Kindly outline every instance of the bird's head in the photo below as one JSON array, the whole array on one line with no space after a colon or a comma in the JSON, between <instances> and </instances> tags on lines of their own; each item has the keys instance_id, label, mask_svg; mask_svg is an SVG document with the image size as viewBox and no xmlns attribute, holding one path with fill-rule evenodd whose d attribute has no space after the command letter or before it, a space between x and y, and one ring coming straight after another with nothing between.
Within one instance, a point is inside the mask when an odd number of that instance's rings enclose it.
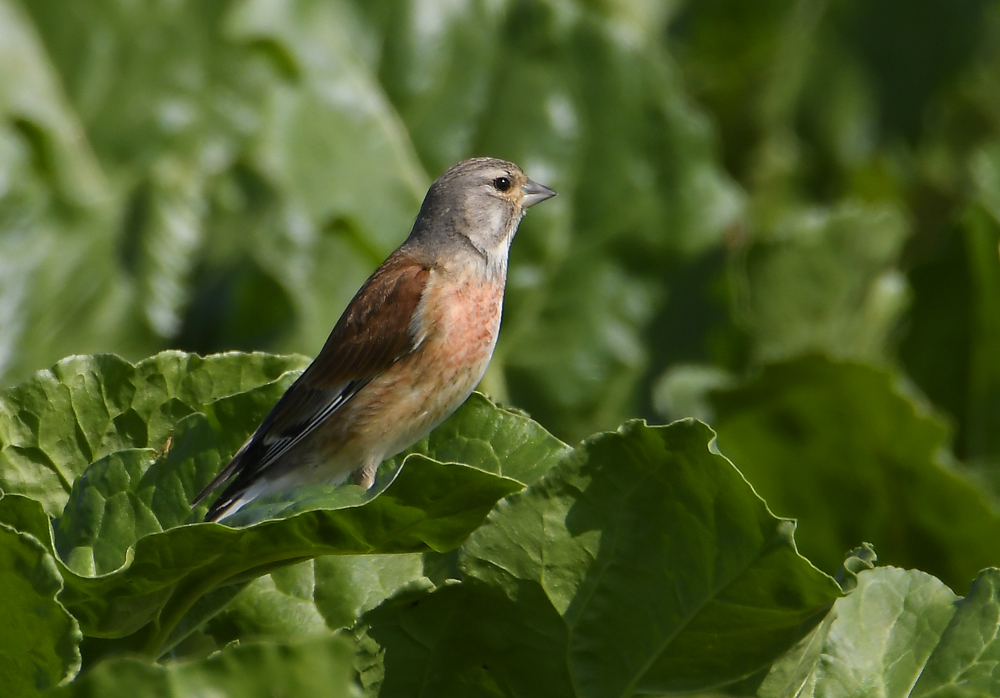
<instances>
[{"instance_id":1,"label":"bird's head","mask_svg":"<svg viewBox=\"0 0 1000 698\"><path fill-rule=\"evenodd\" d=\"M554 191L529 179L519 167L513 163L495 158L474 158L457 163L440 176L432 185L426 196L412 234L424 239L464 237L493 264L501 264L505 267L508 250L519 223L528 208L556 195Z\"/></svg>"}]
</instances>

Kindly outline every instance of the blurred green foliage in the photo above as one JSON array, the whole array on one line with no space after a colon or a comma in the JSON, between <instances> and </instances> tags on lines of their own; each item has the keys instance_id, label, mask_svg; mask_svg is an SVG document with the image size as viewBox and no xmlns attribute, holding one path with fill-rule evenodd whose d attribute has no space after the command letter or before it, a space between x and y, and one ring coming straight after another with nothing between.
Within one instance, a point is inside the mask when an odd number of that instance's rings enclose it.
<instances>
[{"instance_id":1,"label":"blurred green foliage","mask_svg":"<svg viewBox=\"0 0 1000 698\"><path fill-rule=\"evenodd\" d=\"M189 364L169 368L163 356L135 366L103 357L109 386L164 375L156 390L109 394L71 364L21 383L66 355L110 351L135 361L171 347L204 353L233 349L314 354L359 284L406 235L428 183L457 159L485 154L512 159L561 195L528 215L514 243L501 340L482 388L497 400L523 408L556 436L570 443L639 415L655 422L696 415L718 429L720 450L730 456L778 516L797 517L803 553L831 574L850 547L872 540L884 562L921 568L962 593L980 567L1000 564L1000 256L1000 0L408 0L181 0L170 2L0 0L0 385L11 386L0 421L0 487L33 498L50 517L88 502L76 479L97 461L105 468L89 489L120 502L144 476L140 466L182 418L194 442L230 451L197 420L219 398L264 405L270 392L245 393L299 364L297 359L255 357L239 380ZM408 618L404 606L374 607L407 584L437 584L460 573L455 557L389 562L372 598L348 595L328 604L296 591L310 579L374 578L368 563L344 562L263 577L186 648L284 632L280 615L295 605L305 626L370 613L372 630ZM820 625L801 654L771 668L761 694L780 695L800 679L821 694L832 680L808 660L865 612L842 601L841 620ZM494 457L443 431L433 452L443 459L477 463ZM904 596L934 587L927 608L944 608L946 594L922 577L887 574L882 582ZM477 609L492 591L468 585L460 591L438 587L430 601ZM54 564L10 525L9 555L51 572ZM567 630L544 602L542 645ZM955 650L945 615L930 642L944 655ZM57 588L43 574L29 591L47 609ZM253 650L183 676L254 661ZM164 525L153 517L134 521L133 539ZM984 590L996 580L980 576L975 603L993 608ZM101 552L114 567L128 545ZM55 657L71 668L72 652L58 647ZM287 650L296 657L320 650L304 646ZM892 663L893 649L868 653ZM60 675L50 661L43 683ZM542 602L532 586L526 608ZM75 424L87 433L63 438ZM539 450L556 440L538 435Z\"/></svg>"}]
</instances>

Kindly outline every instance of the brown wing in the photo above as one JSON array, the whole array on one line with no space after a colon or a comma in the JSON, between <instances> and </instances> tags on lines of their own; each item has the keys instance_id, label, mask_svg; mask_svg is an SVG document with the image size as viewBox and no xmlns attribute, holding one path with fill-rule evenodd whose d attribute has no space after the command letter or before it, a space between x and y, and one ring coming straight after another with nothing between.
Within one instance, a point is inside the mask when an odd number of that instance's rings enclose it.
<instances>
[{"instance_id":1,"label":"brown wing","mask_svg":"<svg viewBox=\"0 0 1000 698\"><path fill-rule=\"evenodd\" d=\"M414 332L413 318L425 288L430 272L428 268L405 257L392 255L372 276L358 292L334 328L319 355L282 397L248 441L227 466L195 499L193 507L235 473L236 477L212 507L206 520L235 500L258 475L329 419L370 381L394 363L414 350L423 339Z\"/></svg>"}]
</instances>

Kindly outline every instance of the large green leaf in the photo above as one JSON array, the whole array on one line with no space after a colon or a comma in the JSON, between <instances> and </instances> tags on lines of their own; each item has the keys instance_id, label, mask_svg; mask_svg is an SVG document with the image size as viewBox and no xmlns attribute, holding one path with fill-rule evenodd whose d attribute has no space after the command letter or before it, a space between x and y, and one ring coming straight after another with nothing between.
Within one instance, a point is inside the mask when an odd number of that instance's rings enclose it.
<instances>
[{"instance_id":1,"label":"large green leaf","mask_svg":"<svg viewBox=\"0 0 1000 698\"><path fill-rule=\"evenodd\" d=\"M50 553L32 536L0 524L0 594L4 598L0 608L0 673L3 677L4 695L13 698L34 696L75 675L80 666L79 644L82 637L76 621L55 598L62 588L62 580Z\"/></svg>"},{"instance_id":2,"label":"large green leaf","mask_svg":"<svg viewBox=\"0 0 1000 698\"><path fill-rule=\"evenodd\" d=\"M580 696L695 690L726 683L753 672L817 622L838 592L836 585L797 554L792 538L794 523L774 518L732 464L709 448L715 436L705 425L689 420L654 429L632 422L616 433L591 438L573 459L497 511L463 548L463 565L469 575L503 585L512 577L539 583L570 628L569 663ZM703 652L707 642L714 651Z\"/></svg>"},{"instance_id":3,"label":"large green leaf","mask_svg":"<svg viewBox=\"0 0 1000 698\"><path fill-rule=\"evenodd\" d=\"M71 357L0 394L0 489L9 494L24 494L43 503L47 513L54 516L62 510L74 481L90 463L121 449L136 448L162 449L179 418L203 409L210 402L276 380L289 371L305 366L302 357L281 357L266 355L223 355L204 358L178 352L166 352L133 365L116 356ZM280 386L274 386L267 399L273 404L280 395ZM257 418L264 416L258 405Z\"/></svg>"},{"instance_id":4,"label":"large green leaf","mask_svg":"<svg viewBox=\"0 0 1000 698\"><path fill-rule=\"evenodd\" d=\"M691 691L724 685L760 670L813 628L841 592L838 586L797 554L792 538L793 522L774 518L732 464L712 449L713 433L704 425L688 419L663 428L631 422L617 432L595 436L526 490L502 501L460 550L459 571L463 581L432 591L411 590L365 615L357 631L368 658L360 663L371 695L504 695L602 696Z\"/></svg>"},{"instance_id":5,"label":"large green leaf","mask_svg":"<svg viewBox=\"0 0 1000 698\"><path fill-rule=\"evenodd\" d=\"M830 616L805 643L813 651L793 653L775 664L759 691L760 698L877 695L888 698L916 696L994 696L1000 689L1000 677L996 670L996 658L1000 648L1000 570L990 569L979 574L966 599L960 599L937 579L919 571L890 568L880 568L859 573L857 590L836 603Z\"/></svg>"},{"instance_id":6,"label":"large green leaf","mask_svg":"<svg viewBox=\"0 0 1000 698\"><path fill-rule=\"evenodd\" d=\"M60 598L79 620L86 634L101 637L122 637L151 622L146 650L155 651L198 599L217 588L259 575L275 565L325 554L411 552L454 549L484 518L497 499L521 487L520 483L467 466L441 464L414 454L391 482L365 494L357 488L303 488L295 492L296 502L276 499L245 510L242 528L200 523L180 525L140 537L126 551L122 565L99 576L87 575L89 562L120 558L121 545L113 537L124 534L121 526L98 526L112 550L104 555L97 545L71 548L69 560L60 564L68 586ZM0 517L8 521L7 506L21 508L31 501L12 494L0 500ZM88 517L64 527L70 531L93 528L92 519L103 511L73 513ZM36 531L47 524L42 511L36 508L29 530ZM217 443L196 454L206 454L218 465ZM265 516L264 522L250 523L254 514ZM186 459L182 467L191 467L198 455ZM135 532L124 528L126 540ZM67 545L57 535L56 544Z\"/></svg>"},{"instance_id":7,"label":"large green leaf","mask_svg":"<svg viewBox=\"0 0 1000 698\"><path fill-rule=\"evenodd\" d=\"M911 396L902 393L898 378L886 370L812 357L766 367L746 384L712 394L720 447L731 456L775 511L800 519L799 542L804 553L826 570L836 569L845 551L864 539L873 542L885 562L930 571L951 585L967 584L981 568L1000 562L1000 517L974 485L945 461L946 427Z\"/></svg>"},{"instance_id":8,"label":"large green leaf","mask_svg":"<svg viewBox=\"0 0 1000 698\"><path fill-rule=\"evenodd\" d=\"M311 633L352 626L359 617L410 584L425 584L421 554L395 554L391 555L342 555L322 557L275 571L252 582L217 616L210 621L207 631L218 642L257 637L276 638L292 638Z\"/></svg>"},{"instance_id":9,"label":"large green leaf","mask_svg":"<svg viewBox=\"0 0 1000 698\"><path fill-rule=\"evenodd\" d=\"M566 698L575 695L565 658L569 631L536 583L524 582L513 599L494 587L476 582L446 585L436 590L411 590L396 596L366 615L359 631L362 650L360 664L368 670L360 672L368 695L386 698L448 695L457 697L512 696Z\"/></svg>"},{"instance_id":10,"label":"large green leaf","mask_svg":"<svg viewBox=\"0 0 1000 698\"><path fill-rule=\"evenodd\" d=\"M533 483L571 453L572 449L550 434L525 413L496 406L482 394L474 393L458 411L430 434L427 439L416 444L410 451L423 454L442 462L456 462L473 464L478 468L528 484Z\"/></svg>"},{"instance_id":11,"label":"large green leaf","mask_svg":"<svg viewBox=\"0 0 1000 698\"><path fill-rule=\"evenodd\" d=\"M283 644L249 643L227 647L221 652L203 660L162 665L134 658L116 658L103 663L68 686L53 692L52 696L99 697L115 698L139 695L154 698L184 698L201 695L272 698L276 696L328 696L332 698L350 698L360 695L352 671L352 645L341 638L328 637Z\"/></svg>"}]
</instances>

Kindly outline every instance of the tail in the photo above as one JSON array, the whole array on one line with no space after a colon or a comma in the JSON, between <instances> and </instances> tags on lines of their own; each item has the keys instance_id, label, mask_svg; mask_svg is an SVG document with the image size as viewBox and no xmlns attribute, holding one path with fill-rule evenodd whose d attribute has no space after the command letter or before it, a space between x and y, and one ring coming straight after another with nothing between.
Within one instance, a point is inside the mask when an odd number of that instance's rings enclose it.
<instances>
[{"instance_id":1,"label":"tail","mask_svg":"<svg viewBox=\"0 0 1000 698\"><path fill-rule=\"evenodd\" d=\"M251 501L254 497L245 496L245 492L240 492L228 497L221 497L211 506L204 519L207 522L216 522L234 513Z\"/></svg>"},{"instance_id":2,"label":"tail","mask_svg":"<svg viewBox=\"0 0 1000 698\"><path fill-rule=\"evenodd\" d=\"M217 521L226 516L233 513L249 501L242 499L245 487L236 491L231 485L210 507L204 519L207 522ZM248 439L228 464L194 499L190 505L192 509L202 502L205 498L211 494L240 470L250 440Z\"/></svg>"}]
</instances>

